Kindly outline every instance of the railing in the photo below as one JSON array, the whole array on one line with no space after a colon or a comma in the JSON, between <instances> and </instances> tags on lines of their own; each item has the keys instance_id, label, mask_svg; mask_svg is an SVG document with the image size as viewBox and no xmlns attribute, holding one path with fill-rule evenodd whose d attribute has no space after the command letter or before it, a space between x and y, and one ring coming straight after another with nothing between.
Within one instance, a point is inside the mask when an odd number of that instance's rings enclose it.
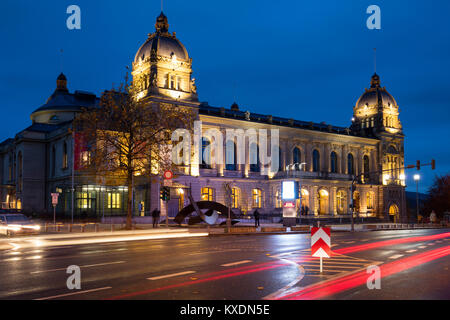
<instances>
[{"instance_id":1,"label":"railing","mask_svg":"<svg viewBox=\"0 0 450 320\"><path fill-rule=\"evenodd\" d=\"M81 233L86 232L88 226L94 226L94 232L99 232L99 224L97 223L77 223L73 224L55 223L57 224L51 223L45 223L44 228L44 232L54 231L56 232L60 232L66 230L69 232L75 232L75 230L79 229ZM114 227L112 224L111 228L114 229Z\"/></svg>"}]
</instances>

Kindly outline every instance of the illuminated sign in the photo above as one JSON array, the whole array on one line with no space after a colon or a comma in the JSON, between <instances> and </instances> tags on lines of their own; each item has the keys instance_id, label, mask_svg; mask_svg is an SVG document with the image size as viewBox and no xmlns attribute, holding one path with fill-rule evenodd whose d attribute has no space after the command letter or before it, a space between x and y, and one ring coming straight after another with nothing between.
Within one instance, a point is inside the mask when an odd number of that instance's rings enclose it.
<instances>
[{"instance_id":1,"label":"illuminated sign","mask_svg":"<svg viewBox=\"0 0 450 320\"><path fill-rule=\"evenodd\" d=\"M282 184L282 199L285 200L291 200L298 199L298 182L294 181L283 181Z\"/></svg>"}]
</instances>

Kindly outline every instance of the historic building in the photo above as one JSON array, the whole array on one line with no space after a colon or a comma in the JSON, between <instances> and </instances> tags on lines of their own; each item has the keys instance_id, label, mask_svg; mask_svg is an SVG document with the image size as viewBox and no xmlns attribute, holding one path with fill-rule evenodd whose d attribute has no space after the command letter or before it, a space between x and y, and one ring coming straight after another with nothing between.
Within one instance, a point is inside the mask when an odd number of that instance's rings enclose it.
<instances>
[{"instance_id":1,"label":"historic building","mask_svg":"<svg viewBox=\"0 0 450 320\"><path fill-rule=\"evenodd\" d=\"M155 30L138 50L133 63L133 81L139 88L138 99L145 99L150 103L163 103L194 108L205 129L216 128L225 134L225 129L278 129L280 138L279 171L274 174L261 174L262 167L259 162L251 163L247 148L244 164L231 163L218 164L194 163L180 167L171 189L171 200L166 203L160 200L160 184L147 181L142 177L135 178L134 213L139 216L148 215L156 206L173 216L189 202L186 192L190 189L195 200L211 200L227 204L226 185L231 189L231 206L234 211L246 214L257 208L262 213L281 214L281 182L286 179L294 179L300 182L302 204L308 207L309 216L341 217L349 214L352 193L355 212L360 216L404 221L406 212L405 202L404 155L404 137L399 117L399 108L395 100L382 85L377 73L372 76L370 85L356 102L351 125L347 128L255 113L242 109L235 103L228 108L211 106L198 100L197 89L192 74L192 59L174 32L170 34L167 17L161 13L156 22ZM127 186L109 186L105 178L88 176L76 163L89 161L89 152L79 150L71 132L73 116L84 107L99 107L99 98L93 94L81 91L69 92L66 78L62 73L57 79L57 87L46 103L31 114L32 125L0 144L1 187L0 194L3 208L18 208L26 212L52 212L50 192L61 192L57 210L59 215L70 215L72 211L72 184L75 216L84 215L96 217L125 214ZM355 176L356 190L351 191L352 181ZM211 143L206 139L202 139L202 147Z\"/></svg>"}]
</instances>

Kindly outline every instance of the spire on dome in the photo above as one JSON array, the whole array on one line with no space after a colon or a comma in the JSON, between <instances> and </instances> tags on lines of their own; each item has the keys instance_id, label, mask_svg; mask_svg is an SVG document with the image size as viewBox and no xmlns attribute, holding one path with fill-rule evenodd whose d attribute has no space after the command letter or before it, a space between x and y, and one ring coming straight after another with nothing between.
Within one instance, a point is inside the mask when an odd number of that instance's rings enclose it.
<instances>
[{"instance_id":1,"label":"spire on dome","mask_svg":"<svg viewBox=\"0 0 450 320\"><path fill-rule=\"evenodd\" d=\"M161 12L161 13L157 18L156 22L155 27L157 33L168 33L169 27L168 20L166 16L165 16L163 12Z\"/></svg>"},{"instance_id":2,"label":"spire on dome","mask_svg":"<svg viewBox=\"0 0 450 320\"><path fill-rule=\"evenodd\" d=\"M378 73L374 73L374 74L371 79L371 88L379 88L380 86L380 79L379 75L376 74Z\"/></svg>"},{"instance_id":3,"label":"spire on dome","mask_svg":"<svg viewBox=\"0 0 450 320\"><path fill-rule=\"evenodd\" d=\"M68 92L67 85L67 80L66 76L62 73L58 76L57 81L57 86L56 90L59 91L63 91Z\"/></svg>"}]
</instances>

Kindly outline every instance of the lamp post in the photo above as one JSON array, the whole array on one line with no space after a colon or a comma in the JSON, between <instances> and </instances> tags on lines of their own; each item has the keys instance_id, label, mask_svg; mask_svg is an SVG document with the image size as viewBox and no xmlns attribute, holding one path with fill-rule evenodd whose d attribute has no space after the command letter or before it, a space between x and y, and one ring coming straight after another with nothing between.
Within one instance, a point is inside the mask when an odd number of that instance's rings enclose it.
<instances>
[{"instance_id":1,"label":"lamp post","mask_svg":"<svg viewBox=\"0 0 450 320\"><path fill-rule=\"evenodd\" d=\"M416 213L418 218L419 214L419 206L418 189L418 184L420 179L420 175L419 174L415 174L413 177L416 182Z\"/></svg>"}]
</instances>

